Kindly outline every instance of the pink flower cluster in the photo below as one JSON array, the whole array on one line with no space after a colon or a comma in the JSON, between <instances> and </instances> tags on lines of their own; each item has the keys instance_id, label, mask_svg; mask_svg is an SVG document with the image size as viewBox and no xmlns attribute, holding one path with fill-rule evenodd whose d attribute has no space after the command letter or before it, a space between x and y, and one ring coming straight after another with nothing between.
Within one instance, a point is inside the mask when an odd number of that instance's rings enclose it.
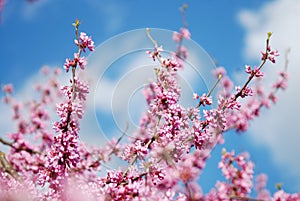
<instances>
[{"instance_id":1,"label":"pink flower cluster","mask_svg":"<svg viewBox=\"0 0 300 201\"><path fill-rule=\"evenodd\" d=\"M72 68L72 78L70 81L71 86L66 86L62 87L62 93L67 97L65 101L57 105L57 115L59 116L60 120L54 123L54 129L58 135L54 137L51 147L51 150L47 156L47 161L44 168L39 171L39 182L43 187L47 181L50 184L49 187L55 193L60 192L63 187L65 180L69 175L70 169L76 168L80 161L79 139L79 121L82 117L84 112L84 102L88 93L88 85L79 79L75 74L77 65L83 70L86 63L84 58L81 55L81 51L86 52L86 48L92 51L94 50L94 43L89 36L88 38L85 33L80 33L80 40L75 40L76 45L79 47L78 53L74 53L74 60L67 59L67 62L64 66L67 72L71 66Z\"/></svg>"},{"instance_id":2,"label":"pink flower cluster","mask_svg":"<svg viewBox=\"0 0 300 201\"><path fill-rule=\"evenodd\" d=\"M78 46L79 50L79 52L78 53L74 53L74 57L72 60L68 58L66 60L64 67L66 70L67 73L71 67L76 68L77 64L78 64L83 71L86 64L86 60L85 58L80 56L81 55L81 51L86 52L86 49L89 49L90 51L94 51L94 43L91 38L86 35L86 33L82 32L81 31L79 38L74 41L77 46Z\"/></svg>"},{"instance_id":3,"label":"pink flower cluster","mask_svg":"<svg viewBox=\"0 0 300 201\"><path fill-rule=\"evenodd\" d=\"M77 46L85 52L86 52L86 47L87 49L88 47L89 51L94 51L94 43L91 37L87 36L86 33L82 32L81 31L79 38L80 39L75 39L74 41Z\"/></svg>"},{"instance_id":4,"label":"pink flower cluster","mask_svg":"<svg viewBox=\"0 0 300 201\"><path fill-rule=\"evenodd\" d=\"M275 57L279 56L278 50L271 50L271 48L269 45L266 50L267 51L261 51L262 57L261 59L264 60L268 59L269 60L273 63L277 62L275 61Z\"/></svg>"},{"instance_id":5,"label":"pink flower cluster","mask_svg":"<svg viewBox=\"0 0 300 201\"><path fill-rule=\"evenodd\" d=\"M227 195L232 195L241 197L244 196L248 195L251 191L252 187L253 170L254 166L252 162L248 161L247 163L248 156L246 153L238 155L239 156L234 156L234 150L230 153L229 153L225 151L222 155L222 160L219 164L219 168L221 169L224 176L228 181L229 182L225 184L230 186L227 187ZM237 167L234 166L236 165Z\"/></svg>"},{"instance_id":6,"label":"pink flower cluster","mask_svg":"<svg viewBox=\"0 0 300 201\"><path fill-rule=\"evenodd\" d=\"M188 54L187 48L183 45L182 44L183 39L191 40L191 35L189 31L186 27L181 27L179 34L178 32L174 32L173 35L173 39L177 44L177 52L174 52L172 55L175 59L178 64L178 67L181 68L183 67L183 60L187 58Z\"/></svg>"},{"instance_id":7,"label":"pink flower cluster","mask_svg":"<svg viewBox=\"0 0 300 201\"><path fill-rule=\"evenodd\" d=\"M180 31L180 33L176 32L174 32L173 36L173 40L177 42L179 42L184 38L189 40L191 37L191 35L188 29L186 28L181 28Z\"/></svg>"},{"instance_id":8,"label":"pink flower cluster","mask_svg":"<svg viewBox=\"0 0 300 201\"><path fill-rule=\"evenodd\" d=\"M66 61L64 65L64 67L67 73L71 67L76 67L77 65L78 64L81 69L84 70L84 68L86 64L86 59L83 57L79 57L79 54L78 53L74 53L74 59L72 60L68 58L67 57Z\"/></svg>"},{"instance_id":9,"label":"pink flower cluster","mask_svg":"<svg viewBox=\"0 0 300 201\"><path fill-rule=\"evenodd\" d=\"M120 143L125 134L118 139L114 139L103 146L90 148L80 141L80 121L83 117L89 88L88 84L76 76L77 68L84 69L86 62L82 54L89 50L94 51L94 41L84 33L78 34L79 20L74 23L76 34L75 45L79 48L72 59L67 59L64 68L72 73L69 85L61 87L57 79L60 70L51 71L48 67L42 68L42 73L48 80L45 84L35 86L40 98L24 103L16 101L13 97L13 85L2 86L5 93L4 102L12 107L12 117L17 126L16 131L8 134L8 140L0 138L0 143L9 147L7 155L0 150L0 200L55 200L59 201L76 200L95 200L136 201L147 200L170 201L231 201L235 200L288 201L300 201L300 193L290 194L279 188L272 196L265 188L267 177L263 174L256 177L256 186L254 180L254 166L246 153L236 155L234 151L229 152L223 150L219 167L226 181L216 181L215 187L207 194L203 193L198 181L214 148L225 142L223 136L227 130L246 131L251 120L258 116L262 107L270 107L270 102L276 102L276 92L287 87L287 72L281 72L270 93L266 94L258 81L253 87L249 84L256 78L263 79L262 67L267 60L275 64L275 57L279 55L277 51L272 51L269 44L270 34L268 36L266 50L263 54L262 63L257 67L246 66L246 72L249 76L244 85L235 87L222 66L213 72L216 78L215 86L219 85L216 107L213 106L212 88L210 92L194 93L192 98L196 101L196 105L187 108L180 104L181 89L178 83L178 70L184 67L183 62L188 55L187 49L182 45L183 40L190 40L190 33L186 26L178 32L174 32L173 38L177 45L177 51L166 58L162 46L158 46L148 30L147 34L155 49L147 52L158 67L154 69L156 77L154 81L145 87L144 94L148 108L141 118L138 131L124 143ZM123 160L126 166L105 171L106 163L117 157ZM55 108L59 119L52 124L50 112ZM256 192L256 198L252 197L254 188ZM49 125L53 125L52 131Z\"/></svg>"}]
</instances>

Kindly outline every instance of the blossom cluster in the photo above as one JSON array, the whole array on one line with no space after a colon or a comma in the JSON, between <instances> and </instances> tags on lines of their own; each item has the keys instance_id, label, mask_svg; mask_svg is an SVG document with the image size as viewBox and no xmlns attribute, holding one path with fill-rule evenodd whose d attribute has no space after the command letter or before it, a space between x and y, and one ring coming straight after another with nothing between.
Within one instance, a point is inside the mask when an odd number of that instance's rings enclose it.
<instances>
[{"instance_id":1,"label":"blossom cluster","mask_svg":"<svg viewBox=\"0 0 300 201\"><path fill-rule=\"evenodd\" d=\"M183 40L190 40L191 35L186 25L172 35L178 50L165 57L164 50L152 37L150 30L146 30L148 38L153 43L154 49L146 52L155 63L155 80L147 85L143 91L148 108L141 117L138 130L124 143L120 143L125 134L118 139L113 139L104 146L90 148L80 141L80 121L84 116L85 104L89 90L88 84L77 76L76 71L85 69L86 60L81 54L94 50L94 41L82 31L79 35L79 23L77 19L74 24L76 36L74 43L78 49L73 58L67 58L64 67L67 74L71 70L70 84L61 88L56 76L62 72L56 68L52 74L48 67L42 68L42 74L48 78L47 85L37 85L36 89L41 98L24 103L19 102L13 98L13 86L9 84L2 87L6 95L2 101L13 108L13 120L17 125L17 130L8 134L8 140L0 138L0 143L9 147L8 153L0 152L0 200L56 200L60 201L75 200L114 200L118 201L129 200L190 201L194 200L229 201L233 200L290 201L300 200L300 193L290 194L280 188L272 195L266 188L266 175L258 175L254 183L254 166L247 153L235 154L234 150L230 152L223 150L219 167L226 181L216 181L215 186L207 194L203 193L198 181L214 148L225 142L223 136L226 131L233 129L239 132L246 131L250 121L258 116L262 107L270 107L270 102L276 102L276 92L287 87L288 76L286 71L281 72L270 93L266 94L259 82L255 86L250 85L250 81L263 79L262 68L267 61L275 63L278 52L270 48L270 32L267 38L266 50L262 52L261 64L253 68L247 65L245 71L249 76L244 85L235 87L222 66L211 72L215 75L216 83L209 92L194 93L191 99L195 100L195 106L185 107L180 104L181 91L178 81L178 71L184 67L184 61L188 56L188 49L182 45ZM115 157L122 159L128 165L105 172L105 163L110 161ZM213 107L212 92L218 84L220 86L216 107ZM55 108L58 119L54 124L50 121L50 112ZM256 198L252 198L254 188L256 192ZM186 5L181 10L185 14Z\"/></svg>"},{"instance_id":2,"label":"blossom cluster","mask_svg":"<svg viewBox=\"0 0 300 201\"><path fill-rule=\"evenodd\" d=\"M50 152L47 156L47 160L44 169L41 169L39 176L39 183L43 186L47 181L50 185L50 187L55 192L60 191L66 177L68 177L70 169L76 168L80 160L79 139L79 121L82 117L84 112L84 102L88 93L88 85L77 77L75 73L76 67L78 66L83 70L86 63L81 55L82 51L86 53L86 48L93 52L94 48L94 43L89 36L88 38L85 33L81 33L79 39L80 40L75 40L75 44L79 47L78 53L74 53L74 58L71 62L69 58L64 66L67 73L70 67L72 67L72 78L70 81L71 86L65 86L61 88L62 92L67 99L63 102L57 105L57 115L59 116L60 120L54 123L54 129L58 135L54 137ZM75 27L77 34L78 25Z\"/></svg>"}]
</instances>

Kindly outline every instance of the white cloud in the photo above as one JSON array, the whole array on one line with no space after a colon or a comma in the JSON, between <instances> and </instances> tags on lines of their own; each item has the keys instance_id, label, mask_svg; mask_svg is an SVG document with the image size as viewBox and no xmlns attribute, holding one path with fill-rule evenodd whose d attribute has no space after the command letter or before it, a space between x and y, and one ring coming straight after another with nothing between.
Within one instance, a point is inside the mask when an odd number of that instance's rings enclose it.
<instances>
[{"instance_id":1,"label":"white cloud","mask_svg":"<svg viewBox=\"0 0 300 201\"><path fill-rule=\"evenodd\" d=\"M300 27L298 21L300 18L300 1L296 0L279 0L266 3L259 11L251 11L245 10L240 12L238 17L246 32L245 44L246 42L245 57L250 61L254 59L259 59L260 56L259 51L264 48L264 43L267 32L272 31L273 35L271 39L271 47L276 48L280 51L281 55L277 62L277 66L268 65L263 68L266 75L274 74L283 68L284 64L284 53L286 49L291 48L291 52L289 58L290 62L288 71L290 75L289 86L287 90L278 94L279 101L270 111L266 111L260 118L253 122L250 131L254 141L259 144L270 148L273 154L273 160L286 169L286 172L300 179L300 172L299 170L300 162L299 158L300 148L299 144L300 140L299 130L300 120L299 116L300 112L300 95L299 91L300 81L299 77L300 73L300 61L299 57L300 53ZM265 85L271 85L273 76L265 80Z\"/></svg>"}]
</instances>

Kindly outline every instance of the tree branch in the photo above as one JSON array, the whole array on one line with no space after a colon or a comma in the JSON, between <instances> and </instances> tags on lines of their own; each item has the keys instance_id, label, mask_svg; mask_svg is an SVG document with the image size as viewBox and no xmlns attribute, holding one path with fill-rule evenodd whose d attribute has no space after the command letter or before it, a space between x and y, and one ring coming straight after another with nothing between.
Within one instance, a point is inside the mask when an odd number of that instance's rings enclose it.
<instances>
[{"instance_id":1,"label":"tree branch","mask_svg":"<svg viewBox=\"0 0 300 201\"><path fill-rule=\"evenodd\" d=\"M20 178L20 177L17 172L16 172L12 166L7 160L4 152L0 151L0 168L3 172L7 172L10 176L17 180L21 179Z\"/></svg>"}]
</instances>

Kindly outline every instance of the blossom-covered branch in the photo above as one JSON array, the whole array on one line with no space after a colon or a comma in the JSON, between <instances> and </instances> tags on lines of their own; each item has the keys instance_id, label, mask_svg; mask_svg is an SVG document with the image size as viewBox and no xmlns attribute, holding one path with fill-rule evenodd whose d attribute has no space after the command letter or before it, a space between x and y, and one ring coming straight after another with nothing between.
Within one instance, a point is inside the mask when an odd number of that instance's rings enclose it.
<instances>
[{"instance_id":1,"label":"blossom-covered branch","mask_svg":"<svg viewBox=\"0 0 300 201\"><path fill-rule=\"evenodd\" d=\"M89 51L94 51L94 43L91 37L79 30L80 21L76 20L73 24L75 31L75 45L77 49L72 58L67 58L64 67L66 73L71 72L69 84L61 87L57 79L62 70L55 69L52 74L48 67L42 68L42 74L47 78L45 83L35 86L40 98L26 102L18 101L13 97L13 87L9 84L3 87L5 95L3 102L12 107L13 114L12 119L17 125L17 130L8 134L8 140L0 137L0 143L10 149L7 154L0 150L0 200L18 200L21 195L22 200L54 200L58 201L75 200L107 200L122 201L127 200L188 201L226 201L241 200L264 201L296 201L300 200L300 193L290 194L280 188L272 196L266 188L267 176L263 174L257 176L254 182L254 165L248 153L237 153L223 149L221 160L218 166L226 181L217 181L214 187L207 193L203 193L198 180L204 169L212 151L219 145L225 142L222 134L230 129L246 131L251 120L257 117L262 106L269 107L269 101L276 102L276 92L287 87L287 71L288 59L286 58L285 70L281 72L270 93L266 96L262 87L257 83L253 86L253 82L264 79L262 68L268 60L274 64L279 53L270 46L271 33L268 33L265 50L261 52L262 58L258 67L246 66L245 71L248 77L243 86L235 86L221 66L212 72L217 80L208 92L194 93L190 98L196 101L195 106L185 107L180 104L181 90L178 80L178 72L185 68L185 59L189 57L184 41L191 39L191 34L187 26L186 15L187 4L181 7L183 25L179 31L173 33L173 39L176 44L176 50L168 55L164 50L162 40L152 37L150 29L146 29L146 34L153 46L146 52L153 62L155 75L154 80L145 87L143 92L147 105L147 110L142 114L137 131L129 138L121 142L126 137L128 126L119 139L114 139L99 147L89 147L79 140L80 121L83 117L85 109L85 102L88 98L89 85L79 77L78 71L86 70L86 59L83 55ZM117 169L107 168L106 163L112 160L113 154L128 164ZM56 111L59 119L52 124L48 108ZM213 105L213 91L219 88L216 106ZM48 128L53 124L53 130ZM109 169L104 172L103 167ZM244 103L239 99L245 99Z\"/></svg>"},{"instance_id":2,"label":"blossom-covered branch","mask_svg":"<svg viewBox=\"0 0 300 201\"><path fill-rule=\"evenodd\" d=\"M79 119L81 119L83 115L84 109L83 109L88 91L88 85L76 76L76 70L78 66L83 71L86 64L85 58L81 56L82 52L86 52L86 48L93 52L94 48L94 43L90 37L86 36L86 34L82 32L78 35L79 20L76 20L74 24L76 36L75 43L78 48L78 52L74 53L74 57L72 60L68 58L64 66L67 73L71 67L72 69L72 77L70 81L72 87L66 86L62 87L62 91L66 98L65 101L57 105L57 113L60 118L60 121L54 123L54 128L58 135L54 137L50 152L47 156L47 162L44 169L41 169L39 179L40 184L43 185L47 182L50 184L50 188L53 189L53 193L61 192L61 190L66 178L69 174L71 168L76 168L80 160L79 145L78 138L79 132Z\"/></svg>"}]
</instances>

